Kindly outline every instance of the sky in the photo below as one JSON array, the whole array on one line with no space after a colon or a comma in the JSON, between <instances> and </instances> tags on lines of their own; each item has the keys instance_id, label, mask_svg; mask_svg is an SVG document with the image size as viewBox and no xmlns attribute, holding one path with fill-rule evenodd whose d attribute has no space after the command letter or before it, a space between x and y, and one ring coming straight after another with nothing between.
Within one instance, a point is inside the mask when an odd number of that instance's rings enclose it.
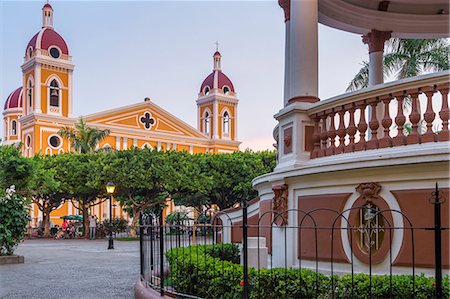
<instances>
[{"instance_id":1,"label":"sky","mask_svg":"<svg viewBox=\"0 0 450 299\"><path fill-rule=\"evenodd\" d=\"M52 0L51 4L54 10L54 28L66 41L75 66L73 81L73 110L75 117L140 102L149 97L153 102L194 127L197 126L196 100L202 82L212 70L216 40L222 55L222 70L232 80L239 99L238 126L238 139L242 141L241 150L249 148L255 150L273 149L273 129L276 124L273 115L281 109L283 104L284 56L285 29L283 12L276 1L72 1ZM0 88L1 110L10 92L19 87L22 81L21 67L26 47L31 37L41 29L41 9L46 1L10 1L0 0ZM319 25L319 96L322 100L344 93L348 84L361 67L361 62L368 59L367 46L362 43L361 36Z\"/></svg>"}]
</instances>

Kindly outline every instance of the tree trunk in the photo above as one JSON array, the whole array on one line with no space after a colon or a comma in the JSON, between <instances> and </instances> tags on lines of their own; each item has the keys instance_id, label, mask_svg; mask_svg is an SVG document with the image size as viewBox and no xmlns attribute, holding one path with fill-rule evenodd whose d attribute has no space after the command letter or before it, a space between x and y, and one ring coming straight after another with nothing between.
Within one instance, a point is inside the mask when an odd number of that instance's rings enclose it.
<instances>
[{"instance_id":1,"label":"tree trunk","mask_svg":"<svg viewBox=\"0 0 450 299\"><path fill-rule=\"evenodd\" d=\"M44 228L43 237L45 238L49 238L51 237L50 230L50 213L47 211L43 211L43 224Z\"/></svg>"},{"instance_id":2,"label":"tree trunk","mask_svg":"<svg viewBox=\"0 0 450 299\"><path fill-rule=\"evenodd\" d=\"M89 237L89 222L88 209L89 205L88 203L87 196L85 196L83 201L80 204L82 209L83 223L83 233L85 238L88 239Z\"/></svg>"},{"instance_id":3,"label":"tree trunk","mask_svg":"<svg viewBox=\"0 0 450 299\"><path fill-rule=\"evenodd\" d=\"M139 224L140 211L138 206L133 206L133 216L131 225L130 230L130 236L132 237L136 237L137 235L137 228Z\"/></svg>"}]
</instances>

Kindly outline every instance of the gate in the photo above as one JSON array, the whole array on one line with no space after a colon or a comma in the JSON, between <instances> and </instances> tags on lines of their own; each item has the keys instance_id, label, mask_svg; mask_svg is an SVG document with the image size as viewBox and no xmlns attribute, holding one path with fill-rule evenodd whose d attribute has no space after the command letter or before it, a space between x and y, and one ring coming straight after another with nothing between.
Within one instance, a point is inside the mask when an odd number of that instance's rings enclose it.
<instances>
[{"instance_id":1,"label":"gate","mask_svg":"<svg viewBox=\"0 0 450 299\"><path fill-rule=\"evenodd\" d=\"M436 186L429 205L434 207L434 227L416 227L403 212L391 209L382 209L365 205L339 211L323 208L306 211L294 209L281 212L269 211L259 215L257 223L249 221L246 201L241 204L242 222L234 223L227 214L211 215L211 221L202 223L189 219L177 219L170 223L165 223L162 214L142 214L140 221L140 267L141 279L147 286L159 291L161 295L168 295L186 298L286 298L411 298L422 297L449 298L449 277L442 277L442 231L449 229L441 225L441 205L443 201L442 193ZM418 241L414 236L418 230L433 234L435 249L434 256L435 269L434 278L416 274L415 248ZM407 275L393 275L393 235L397 231L410 235L411 256ZM336 240L348 236L350 253L345 264L346 272L342 273L343 258L337 255ZM383 276L373 272L380 250L386 250L388 270ZM289 251L293 249L292 231L298 236L295 263L288 262ZM321 213L328 213L332 224L326 226L317 224L317 216ZM405 226L395 226L391 214L401 217ZM287 217L298 217L297 225L289 226ZM360 267L362 259L367 269L362 274ZM225 239L233 241L239 239L239 244L225 243ZM329 243L320 242L325 234L329 239ZM356 250L365 253L363 257L357 255ZM273 257L283 257L284 259L275 261ZM263 220L270 216L270 223ZM277 243L272 244L275 236Z\"/></svg>"}]
</instances>

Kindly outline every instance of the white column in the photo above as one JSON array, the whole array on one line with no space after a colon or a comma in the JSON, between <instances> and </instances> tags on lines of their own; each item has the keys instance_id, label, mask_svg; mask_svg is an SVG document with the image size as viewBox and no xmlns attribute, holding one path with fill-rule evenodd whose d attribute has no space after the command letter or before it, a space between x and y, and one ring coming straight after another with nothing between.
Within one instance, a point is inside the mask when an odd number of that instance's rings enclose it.
<instances>
[{"instance_id":1,"label":"white column","mask_svg":"<svg viewBox=\"0 0 450 299\"><path fill-rule=\"evenodd\" d=\"M121 149L120 136L116 136L116 150L120 150Z\"/></svg>"},{"instance_id":2,"label":"white column","mask_svg":"<svg viewBox=\"0 0 450 299\"><path fill-rule=\"evenodd\" d=\"M35 82L34 83L34 112L37 113L42 113L41 107L41 71L40 66L37 62L35 65L34 78Z\"/></svg>"},{"instance_id":3,"label":"white column","mask_svg":"<svg viewBox=\"0 0 450 299\"><path fill-rule=\"evenodd\" d=\"M287 105L290 98L289 81L290 83L290 21L288 18L285 22L285 63L284 84L284 106L286 106Z\"/></svg>"},{"instance_id":4,"label":"white column","mask_svg":"<svg viewBox=\"0 0 450 299\"><path fill-rule=\"evenodd\" d=\"M234 123L233 121L234 136L233 140L238 140L238 106L236 103L234 106Z\"/></svg>"},{"instance_id":5,"label":"white column","mask_svg":"<svg viewBox=\"0 0 450 299\"><path fill-rule=\"evenodd\" d=\"M369 80L368 85L371 86L384 83L383 68L383 60L384 44L391 36L391 32L387 31L380 31L373 29L366 34L362 36L363 43L368 45L369 51Z\"/></svg>"},{"instance_id":6,"label":"white column","mask_svg":"<svg viewBox=\"0 0 450 299\"><path fill-rule=\"evenodd\" d=\"M289 47L290 51L288 56L289 62L289 96L291 101L312 102L317 101L318 91L318 0L290 0L290 14Z\"/></svg>"},{"instance_id":7,"label":"white column","mask_svg":"<svg viewBox=\"0 0 450 299\"><path fill-rule=\"evenodd\" d=\"M128 140L127 136L126 138L125 136L123 139L123 144L122 148L125 150L128 149L128 144L127 146Z\"/></svg>"},{"instance_id":8,"label":"white column","mask_svg":"<svg viewBox=\"0 0 450 299\"><path fill-rule=\"evenodd\" d=\"M217 139L219 138L218 133L218 104L216 100L214 100L213 105L213 139Z\"/></svg>"},{"instance_id":9,"label":"white column","mask_svg":"<svg viewBox=\"0 0 450 299\"><path fill-rule=\"evenodd\" d=\"M162 146L161 142L159 140L157 143L157 150L160 151Z\"/></svg>"},{"instance_id":10,"label":"white column","mask_svg":"<svg viewBox=\"0 0 450 299\"><path fill-rule=\"evenodd\" d=\"M191 144L189 148L190 154L193 154L194 152L194 148Z\"/></svg>"},{"instance_id":11,"label":"white column","mask_svg":"<svg viewBox=\"0 0 450 299\"><path fill-rule=\"evenodd\" d=\"M371 86L379 84L381 84L384 82L383 71L383 53L382 51L380 52L374 52L369 54L369 80L368 85Z\"/></svg>"},{"instance_id":12,"label":"white column","mask_svg":"<svg viewBox=\"0 0 450 299\"><path fill-rule=\"evenodd\" d=\"M391 37L391 32L387 31L380 31L373 29L365 35L362 36L363 43L368 45L369 51L369 75L368 86L372 86L384 83L384 74L383 70L384 66L384 46L385 42ZM377 131L379 139L384 135L383 127L381 125L381 120L384 114L384 107L380 102L376 108L377 117L380 122L380 125ZM368 112L368 119L370 120L372 117L372 107L369 107ZM369 130L368 134L368 138L371 139L371 131Z\"/></svg>"},{"instance_id":13,"label":"white column","mask_svg":"<svg viewBox=\"0 0 450 299\"><path fill-rule=\"evenodd\" d=\"M73 95L73 90L72 86L73 78L73 70L69 70L68 73L68 85L69 83L68 90L68 117L72 117L73 116L72 111L73 113L73 101L72 103Z\"/></svg>"},{"instance_id":14,"label":"white column","mask_svg":"<svg viewBox=\"0 0 450 299\"><path fill-rule=\"evenodd\" d=\"M134 138L133 141L133 146L136 147L138 146L138 142L137 138Z\"/></svg>"}]
</instances>

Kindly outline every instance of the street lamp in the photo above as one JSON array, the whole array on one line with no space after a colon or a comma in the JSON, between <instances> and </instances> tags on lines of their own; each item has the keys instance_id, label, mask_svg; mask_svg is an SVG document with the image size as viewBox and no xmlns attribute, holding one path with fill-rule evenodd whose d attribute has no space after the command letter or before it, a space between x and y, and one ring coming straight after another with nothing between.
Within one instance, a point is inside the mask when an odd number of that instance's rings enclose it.
<instances>
[{"instance_id":1,"label":"street lamp","mask_svg":"<svg viewBox=\"0 0 450 299\"><path fill-rule=\"evenodd\" d=\"M114 247L112 235L112 198L113 198L112 194L114 193L116 185L112 182L108 182L106 185L106 190L109 195L110 193L110 198L109 209L110 213L109 222L109 238L108 249L114 249Z\"/></svg>"}]
</instances>

